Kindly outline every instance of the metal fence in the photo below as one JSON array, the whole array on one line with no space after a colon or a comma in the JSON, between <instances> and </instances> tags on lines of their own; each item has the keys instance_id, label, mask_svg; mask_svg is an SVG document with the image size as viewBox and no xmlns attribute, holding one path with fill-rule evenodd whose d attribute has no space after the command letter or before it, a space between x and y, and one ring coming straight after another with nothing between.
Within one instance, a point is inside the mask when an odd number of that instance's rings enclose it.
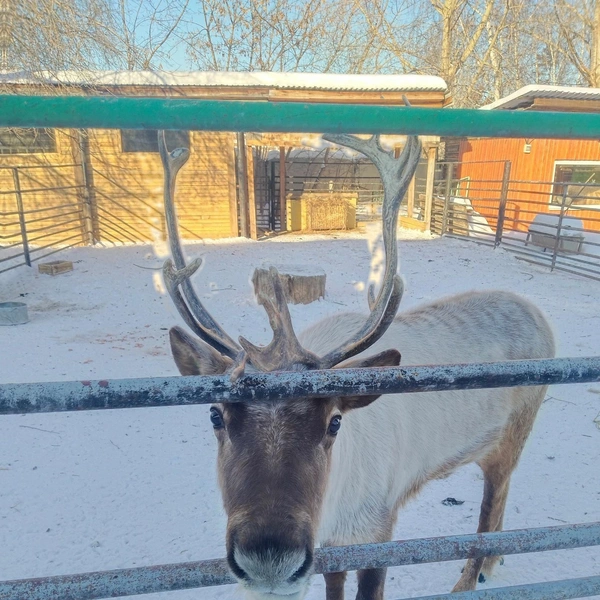
<instances>
[{"instance_id":1,"label":"metal fence","mask_svg":"<svg viewBox=\"0 0 600 600\"><path fill-rule=\"evenodd\" d=\"M456 560L464 558L517 554L596 545L600 537L600 522L580 525L564 526L453 536L317 549L314 556L314 573L328 573L369 568L380 568ZM225 559L212 560L126 569L24 580L0 582L0 600L91 600L230 584L235 582L228 569ZM465 600L516 599L543 600L579 598L600 593L600 575L592 577L507 587L496 589L422 597L415 600Z\"/></svg>"},{"instance_id":2,"label":"metal fence","mask_svg":"<svg viewBox=\"0 0 600 600\"><path fill-rule=\"evenodd\" d=\"M97 169L90 169L97 180L102 180L104 185L94 186L82 176L77 179L76 173L83 172L83 164L69 164L46 164L26 166L0 166L0 274L22 266L31 266L35 262L77 245L140 243L150 242L152 237L135 226L141 224L149 230L158 229L164 235L164 213L144 198L135 194L115 180ZM188 228L181 228L193 240L201 237Z\"/></svg>"},{"instance_id":3,"label":"metal fence","mask_svg":"<svg viewBox=\"0 0 600 600\"><path fill-rule=\"evenodd\" d=\"M539 181L510 179L511 161L494 161L480 164L478 171L488 173L485 179L474 179L462 175L472 163L439 163L435 181L431 229L434 233L466 239L509 250L525 261L543 266L600 280L600 211L599 184L591 182Z\"/></svg>"},{"instance_id":4,"label":"metal fence","mask_svg":"<svg viewBox=\"0 0 600 600\"><path fill-rule=\"evenodd\" d=\"M51 166L43 165L11 167L0 167L0 175L9 188L0 190L1 207L0 216L0 274L23 265L31 266L33 262L40 260L68 248L82 243L84 227L84 209L79 197L85 186L72 183L71 174L73 169L81 165L68 164ZM53 179L65 181L58 185L49 185L41 178L36 175L42 171L51 172ZM37 203L36 197L47 195L48 201ZM63 169L68 169L66 176Z\"/></svg>"},{"instance_id":5,"label":"metal fence","mask_svg":"<svg viewBox=\"0 0 600 600\"><path fill-rule=\"evenodd\" d=\"M0 126L47 127L106 127L238 130L364 132L535 137L543 136L600 138L600 115L494 112L341 105L295 105L271 103L227 102L171 99L18 97L0 96ZM185 378L0 385L0 414L184 404L214 401L244 401L298 396L324 397L352 392L363 395L440 390L600 381L600 357L589 358L404 368L348 369L302 373L262 373L245 376L235 383L224 377ZM473 557L600 545L600 522L569 526L322 549L316 555L317 571L330 572ZM232 582L222 560L190 563L0 583L0 600L93 599L223 584ZM430 597L457 600L525 598L550 600L600 595L600 576ZM458 217L445 203L442 212L442 226L447 229ZM498 222L505 222L508 193L504 193L504 214L498 213Z\"/></svg>"},{"instance_id":6,"label":"metal fence","mask_svg":"<svg viewBox=\"0 0 600 600\"><path fill-rule=\"evenodd\" d=\"M600 357L590 357L422 367L391 367L375 369L346 369L292 373L259 373L247 375L234 384L228 376L158 378L119 380L0 385L0 414L12 414L109 409L223 402L253 402L268 398L288 399L302 395L309 397L333 397L360 390L360 394L383 394L533 385L579 383L600 381ZM414 540L321 549L315 553L315 572L321 573L422 563L600 545L600 522L576 525ZM0 582L0 600L42 600L57 599L88 600L234 583L224 559L34 579ZM577 598L600 593L600 576L440 596L434 598L468 599Z\"/></svg>"}]
</instances>

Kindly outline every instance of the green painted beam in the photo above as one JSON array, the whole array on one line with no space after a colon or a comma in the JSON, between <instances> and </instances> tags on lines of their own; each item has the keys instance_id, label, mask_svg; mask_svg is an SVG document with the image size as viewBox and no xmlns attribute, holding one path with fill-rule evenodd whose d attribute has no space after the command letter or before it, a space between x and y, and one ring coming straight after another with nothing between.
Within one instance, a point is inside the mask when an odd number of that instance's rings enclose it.
<instances>
[{"instance_id":1,"label":"green painted beam","mask_svg":"<svg viewBox=\"0 0 600 600\"><path fill-rule=\"evenodd\" d=\"M484 111L468 109L440 109L338 104L323 104L221 101L214 100L81 96L73 97L0 95L0 127L126 128L149 129L181 129L215 131L334 133L368 133L492 137L600 139L600 114L503 111Z\"/></svg>"}]
</instances>

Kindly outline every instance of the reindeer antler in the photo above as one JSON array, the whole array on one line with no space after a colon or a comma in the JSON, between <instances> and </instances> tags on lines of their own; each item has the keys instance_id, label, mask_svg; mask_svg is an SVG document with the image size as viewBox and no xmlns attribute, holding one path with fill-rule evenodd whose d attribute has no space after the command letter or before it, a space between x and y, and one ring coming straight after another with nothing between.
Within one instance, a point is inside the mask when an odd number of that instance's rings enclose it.
<instances>
[{"instance_id":1,"label":"reindeer antler","mask_svg":"<svg viewBox=\"0 0 600 600\"><path fill-rule=\"evenodd\" d=\"M174 200L175 183L177 174L189 158L189 150L184 148L178 148L169 153L167 148L164 131L158 131L158 137L159 151L164 170L165 183L164 188L164 202L169 242L173 261L167 260L164 265L163 270L166 287L177 309L188 326L203 340L219 352L231 358L236 358L241 351L240 346L234 342L218 324L202 304L196 294L189 279L194 272L202 265L202 259L196 259L187 266L180 243ZM183 296L179 290L183 290Z\"/></svg>"},{"instance_id":2,"label":"reindeer antler","mask_svg":"<svg viewBox=\"0 0 600 600\"><path fill-rule=\"evenodd\" d=\"M371 313L357 334L323 357L319 357L301 346L295 334L285 295L278 272L273 267L268 271L273 296L262 293L260 299L266 310L273 333L273 340L265 347L259 347L240 337L241 348L220 327L201 303L192 288L189 278L201 265L200 258L186 265L180 245L173 199L176 174L190 156L186 149L177 149L169 154L164 139L164 132L159 132L159 149L165 172L165 211L173 261L167 260L164 267L165 285L187 325L217 351L235 360L233 372L239 378L247 360L256 368L263 371L330 368L362 352L381 338L395 317L402 297L403 285L398 275L397 228L399 206L416 169L421 152L421 144L416 136L409 136L399 160L382 148L378 134L367 140L344 134L331 134L322 136L328 141L350 147L370 158L380 173L384 187L384 198L382 210L383 238L386 260L383 283L376 298L373 285L369 287L368 300Z\"/></svg>"},{"instance_id":3,"label":"reindeer antler","mask_svg":"<svg viewBox=\"0 0 600 600\"><path fill-rule=\"evenodd\" d=\"M392 152L387 152L382 148L379 135L372 136L369 140L364 140L348 134L330 134L322 136L325 140L352 148L365 155L374 163L380 174L384 187L384 199L382 209L382 222L383 238L386 260L383 284L376 299L373 285L369 287L368 298L371 313L361 330L352 338L322 358L322 368L329 368L361 352L376 342L385 332L394 318L399 306L403 291L403 284L396 272L398 265L397 236L397 226L399 207L416 169L421 153L421 144L416 136L409 136L399 159L395 159Z\"/></svg>"}]
</instances>

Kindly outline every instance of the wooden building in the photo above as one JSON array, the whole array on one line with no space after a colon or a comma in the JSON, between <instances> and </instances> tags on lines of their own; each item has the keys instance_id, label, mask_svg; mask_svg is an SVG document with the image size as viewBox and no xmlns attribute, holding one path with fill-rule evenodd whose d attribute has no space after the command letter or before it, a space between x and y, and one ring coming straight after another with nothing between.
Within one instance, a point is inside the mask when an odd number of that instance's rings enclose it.
<instances>
[{"instance_id":1,"label":"wooden building","mask_svg":"<svg viewBox=\"0 0 600 600\"><path fill-rule=\"evenodd\" d=\"M552 139L552 131L548 131L547 139L526 139L470 138L461 140L456 177L461 180L459 187L462 196L468 193L474 209L487 217L493 227L497 212L506 160L511 163L506 210L507 226L512 229L526 231L537 213L559 214L564 200L567 215L583 220L585 229L600 230L600 140L573 140ZM600 112L600 89L593 88L529 85L481 109L483 110L557 111L564 112Z\"/></svg>"},{"instance_id":2,"label":"wooden building","mask_svg":"<svg viewBox=\"0 0 600 600\"><path fill-rule=\"evenodd\" d=\"M101 241L149 241L164 238L165 228L162 202L163 174L157 149L156 130L0 130L0 214L13 214L20 200L28 219L55 225L39 236L39 243L93 243ZM448 102L446 85L440 78L414 75L351 75L288 73L148 72L104 72L78 73L64 72L35 78L16 73L0 75L0 93L153 96L279 102L356 103L386 105L403 104L403 94L416 106L442 107ZM279 149L284 155L289 148L302 146L308 138L302 134L250 134L243 138L234 133L190 132L168 132L169 147L188 146L191 152L190 160L178 176L176 201L182 237L189 239L232 237L247 233L254 237L258 235L255 200L255 157L258 149ZM19 231L18 219L3 219L0 224L0 246L15 238ZM236 154L245 159L248 178L247 201L239 191L239 173L244 170L236 169ZM281 205L285 204L285 189L283 185ZM434 148L438 139L432 138L429 145ZM29 240L36 240L35 226Z\"/></svg>"}]
</instances>

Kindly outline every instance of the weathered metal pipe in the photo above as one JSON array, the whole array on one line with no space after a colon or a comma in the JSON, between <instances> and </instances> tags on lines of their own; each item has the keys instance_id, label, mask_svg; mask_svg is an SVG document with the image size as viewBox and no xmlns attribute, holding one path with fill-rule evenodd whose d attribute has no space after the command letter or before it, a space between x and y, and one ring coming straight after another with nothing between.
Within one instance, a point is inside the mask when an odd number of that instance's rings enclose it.
<instances>
[{"instance_id":1,"label":"weathered metal pipe","mask_svg":"<svg viewBox=\"0 0 600 600\"><path fill-rule=\"evenodd\" d=\"M417 107L314 103L216 100L185 98L139 98L111 96L54 96L0 95L0 127L85 128L118 129L171 129L238 132L273 132L402 134L454 136L573 139L598 139L600 135L600 113L575 113L461 109L442 109Z\"/></svg>"},{"instance_id":2,"label":"weathered metal pipe","mask_svg":"<svg viewBox=\"0 0 600 600\"><path fill-rule=\"evenodd\" d=\"M600 575L582 578L522 585L465 592L442 594L415 598L412 600L563 600L593 596L600 593Z\"/></svg>"},{"instance_id":3,"label":"weathered metal pipe","mask_svg":"<svg viewBox=\"0 0 600 600\"><path fill-rule=\"evenodd\" d=\"M516 530L511 531L420 539L371 544L317 549L315 553L315 572L320 573L427 563L505 554L514 554L600 545L600 523L595 523ZM88 600L153 593L235 583L229 572L225 559L193 562L22 580L0 582L0 600ZM580 596L516 596L497 596L497 598L567 598ZM489 596L467 596L463 598L485 598ZM453 595L452 600L463 597ZM578 583L576 589L583 589ZM538 584L548 586L553 584Z\"/></svg>"},{"instance_id":4,"label":"weathered metal pipe","mask_svg":"<svg viewBox=\"0 0 600 600\"><path fill-rule=\"evenodd\" d=\"M112 380L8 384L0 384L0 414L12 414L202 404L217 402L243 402L277 399L288 400L296 397L317 398L353 395L388 394L451 390L595 382L600 381L600 357L587 357L512 361L429 366L338 369L318 371L261 373L249 374L233 384L227 376L148 378Z\"/></svg>"}]
</instances>

